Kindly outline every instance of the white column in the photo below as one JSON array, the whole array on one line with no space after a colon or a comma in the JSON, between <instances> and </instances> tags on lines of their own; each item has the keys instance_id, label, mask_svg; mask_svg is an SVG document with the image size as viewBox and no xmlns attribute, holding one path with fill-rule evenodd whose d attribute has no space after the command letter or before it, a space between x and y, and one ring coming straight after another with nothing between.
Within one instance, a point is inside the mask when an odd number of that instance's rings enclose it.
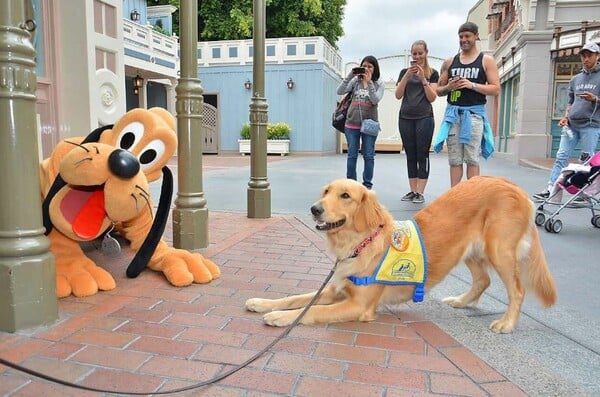
<instances>
[{"instance_id":1,"label":"white column","mask_svg":"<svg viewBox=\"0 0 600 397\"><path fill-rule=\"evenodd\" d=\"M549 110L552 103L552 80L553 62L549 59L550 45L552 38L552 31L531 31L522 33L518 40L519 44L522 48L518 112L516 142L515 161L526 158L545 158L549 152L549 146L551 142Z\"/></svg>"}]
</instances>

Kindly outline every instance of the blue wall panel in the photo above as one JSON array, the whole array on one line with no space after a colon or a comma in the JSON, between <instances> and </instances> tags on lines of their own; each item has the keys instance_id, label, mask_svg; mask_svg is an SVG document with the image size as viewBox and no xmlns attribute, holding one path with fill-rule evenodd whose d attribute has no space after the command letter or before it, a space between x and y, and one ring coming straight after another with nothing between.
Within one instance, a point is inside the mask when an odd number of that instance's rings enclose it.
<instances>
[{"instance_id":1,"label":"blue wall panel","mask_svg":"<svg viewBox=\"0 0 600 397\"><path fill-rule=\"evenodd\" d=\"M266 73L265 94L268 107L268 118L270 123L285 122L291 126L290 151L295 152L334 152L336 148L336 137L329 121L337 100L336 89L341 79L337 74L321 63L298 63L294 64L266 64ZM218 94L220 99L220 151L237 151L239 134L242 124L249 121L249 108L252 90L245 90L244 85L247 79L252 80L252 65L237 65L233 66L223 66L199 67L199 76L205 94ZM296 84L292 90L286 87L290 77Z\"/></svg>"}]
</instances>

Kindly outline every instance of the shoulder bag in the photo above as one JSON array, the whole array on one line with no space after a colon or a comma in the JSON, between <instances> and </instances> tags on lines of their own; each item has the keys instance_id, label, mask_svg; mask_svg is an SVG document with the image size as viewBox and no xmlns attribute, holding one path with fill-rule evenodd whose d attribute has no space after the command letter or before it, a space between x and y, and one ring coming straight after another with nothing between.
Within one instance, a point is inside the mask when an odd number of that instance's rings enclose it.
<instances>
[{"instance_id":1,"label":"shoulder bag","mask_svg":"<svg viewBox=\"0 0 600 397\"><path fill-rule=\"evenodd\" d=\"M351 92L346 93L337 104L337 106L332 116L332 126L338 131L344 133L344 128L346 120L347 112L352 100L353 91L349 91Z\"/></svg>"},{"instance_id":2,"label":"shoulder bag","mask_svg":"<svg viewBox=\"0 0 600 397\"><path fill-rule=\"evenodd\" d=\"M358 104L359 112L361 120L361 125L360 132L364 134L369 135L376 137L377 137L380 130L380 123L372 119L363 119L362 117L362 113L360 103Z\"/></svg>"}]
</instances>

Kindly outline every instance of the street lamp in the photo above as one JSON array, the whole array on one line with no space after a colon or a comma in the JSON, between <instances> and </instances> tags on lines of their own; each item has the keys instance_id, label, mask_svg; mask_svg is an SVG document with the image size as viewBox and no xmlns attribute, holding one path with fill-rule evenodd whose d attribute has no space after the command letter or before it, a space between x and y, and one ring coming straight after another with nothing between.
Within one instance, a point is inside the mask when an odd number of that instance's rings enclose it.
<instances>
[{"instance_id":1,"label":"street lamp","mask_svg":"<svg viewBox=\"0 0 600 397\"><path fill-rule=\"evenodd\" d=\"M138 95L139 93L139 89L142 87L144 79L138 74L133 79L133 93L134 95Z\"/></svg>"},{"instance_id":2,"label":"street lamp","mask_svg":"<svg viewBox=\"0 0 600 397\"><path fill-rule=\"evenodd\" d=\"M291 90L294 88L295 84L291 77L290 77L288 81L287 82L287 88Z\"/></svg>"},{"instance_id":3,"label":"street lamp","mask_svg":"<svg viewBox=\"0 0 600 397\"><path fill-rule=\"evenodd\" d=\"M135 9L131 11L130 15L130 19L135 22L138 22L140 18L140 13L136 10L138 9Z\"/></svg>"},{"instance_id":4,"label":"street lamp","mask_svg":"<svg viewBox=\"0 0 600 397\"><path fill-rule=\"evenodd\" d=\"M250 80L248 78L244 84L244 86L246 90L250 90L252 86L252 84Z\"/></svg>"}]
</instances>

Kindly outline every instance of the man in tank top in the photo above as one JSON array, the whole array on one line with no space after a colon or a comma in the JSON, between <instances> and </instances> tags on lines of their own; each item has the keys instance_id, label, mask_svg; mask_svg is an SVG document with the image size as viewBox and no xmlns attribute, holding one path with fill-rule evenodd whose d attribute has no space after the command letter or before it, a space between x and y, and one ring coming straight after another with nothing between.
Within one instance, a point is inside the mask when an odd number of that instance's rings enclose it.
<instances>
[{"instance_id":1,"label":"man in tank top","mask_svg":"<svg viewBox=\"0 0 600 397\"><path fill-rule=\"evenodd\" d=\"M442 124L434 145L435 152L439 152L446 140L450 170L451 188L459 183L463 176L463 164L466 164L467 179L480 174L479 161L480 155L487 159L494 150L494 136L485 111L486 96L497 96L500 91L498 69L493 57L483 54L477 49L476 42L479 38L477 24L470 22L461 24L458 31L460 50L457 55L444 61L442 65L437 90L438 96L447 96L448 103Z\"/></svg>"}]
</instances>

